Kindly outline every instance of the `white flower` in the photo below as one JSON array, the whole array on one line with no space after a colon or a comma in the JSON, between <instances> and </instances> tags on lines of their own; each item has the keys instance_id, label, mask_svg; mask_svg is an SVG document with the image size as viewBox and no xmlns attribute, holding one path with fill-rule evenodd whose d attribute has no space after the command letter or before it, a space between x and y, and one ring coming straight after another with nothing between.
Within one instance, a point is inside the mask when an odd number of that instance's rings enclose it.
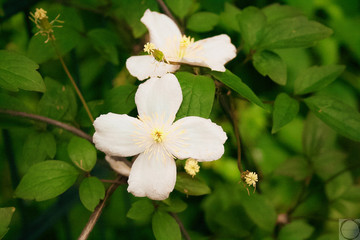
<instances>
[{"instance_id":1,"label":"white flower","mask_svg":"<svg viewBox=\"0 0 360 240\"><path fill-rule=\"evenodd\" d=\"M183 159L194 158L200 161L212 161L220 158L224 152L224 143L227 137L221 127L207 119L193 116L183 118L175 122L175 116L182 102L182 95L181 88L174 74L167 74L160 78L152 78L140 85L136 93L135 97L139 118L135 118L125 115L110 113L102 115L95 120L94 125L96 131L93 137L96 147L108 155L126 157L139 154L132 166L128 182L128 191L138 197L146 196L152 199L159 200L166 199L174 188L176 179L176 167L174 158Z\"/></svg>"},{"instance_id":2,"label":"white flower","mask_svg":"<svg viewBox=\"0 0 360 240\"><path fill-rule=\"evenodd\" d=\"M176 65L176 63L182 63L199 66L208 67L212 70L224 72L225 70L224 64L236 57L236 49L228 35L224 34L194 42L194 38L183 36L175 23L170 18L163 14L157 12L153 12L147 9L140 21L145 24L149 31L150 37L150 43L145 45L145 49L150 55L153 48L164 55L164 61L155 60L154 55L136 56L130 57L125 64L131 75L141 80L151 77L161 76L169 72L174 72L179 69L180 65ZM167 64L171 62L173 64Z\"/></svg>"}]
</instances>

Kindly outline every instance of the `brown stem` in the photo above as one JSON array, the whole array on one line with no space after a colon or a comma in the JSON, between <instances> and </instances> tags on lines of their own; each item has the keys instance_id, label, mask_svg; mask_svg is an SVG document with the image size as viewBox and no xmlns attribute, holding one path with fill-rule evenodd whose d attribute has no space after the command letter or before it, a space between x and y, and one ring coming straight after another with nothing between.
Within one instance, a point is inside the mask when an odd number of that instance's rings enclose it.
<instances>
[{"instance_id":1,"label":"brown stem","mask_svg":"<svg viewBox=\"0 0 360 240\"><path fill-rule=\"evenodd\" d=\"M88 116L92 123L93 121L94 123L94 119L86 102L82 94L76 84L75 81L69 71L58 49L54 40L51 40L52 45L61 63L64 70L71 82L74 88L82 103Z\"/></svg>"},{"instance_id":2,"label":"brown stem","mask_svg":"<svg viewBox=\"0 0 360 240\"><path fill-rule=\"evenodd\" d=\"M94 211L91 215L87 223L79 237L78 240L86 240L89 236L101 214L106 202L120 184L124 184L126 182L126 178L122 177L124 176L119 175L114 181L117 182L110 185L110 186L107 190L104 198L97 206Z\"/></svg>"},{"instance_id":3,"label":"brown stem","mask_svg":"<svg viewBox=\"0 0 360 240\"><path fill-rule=\"evenodd\" d=\"M90 142L92 142L92 137L87 134L81 130L77 128L72 126L53 119L42 116L29 113L16 111L4 109L0 109L0 113L1 113L13 116L17 116L31 119L47 123L58 127L66 130L72 133L89 141Z\"/></svg>"},{"instance_id":4,"label":"brown stem","mask_svg":"<svg viewBox=\"0 0 360 240\"><path fill-rule=\"evenodd\" d=\"M174 213L170 212L169 214L175 219L178 224L183 235L186 240L191 240L191 239L182 222L179 217L178 217L176 213Z\"/></svg>"}]
</instances>

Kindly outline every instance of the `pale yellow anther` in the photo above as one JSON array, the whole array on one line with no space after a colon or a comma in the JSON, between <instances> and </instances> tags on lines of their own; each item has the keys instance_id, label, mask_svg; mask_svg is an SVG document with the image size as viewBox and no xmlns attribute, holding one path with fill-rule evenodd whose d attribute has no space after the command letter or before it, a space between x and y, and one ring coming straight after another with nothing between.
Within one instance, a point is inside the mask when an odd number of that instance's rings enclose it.
<instances>
[{"instance_id":1,"label":"pale yellow anther","mask_svg":"<svg viewBox=\"0 0 360 240\"><path fill-rule=\"evenodd\" d=\"M34 16L36 20L37 19L41 20L45 18L49 18L47 16L47 11L43 10L45 9L39 8L41 9L37 8L36 9Z\"/></svg>"},{"instance_id":2,"label":"pale yellow anther","mask_svg":"<svg viewBox=\"0 0 360 240\"><path fill-rule=\"evenodd\" d=\"M247 172L246 175L244 175L245 182L250 186L253 185L251 186L255 187L257 182L258 182L258 175L254 172Z\"/></svg>"},{"instance_id":3,"label":"pale yellow anther","mask_svg":"<svg viewBox=\"0 0 360 240\"><path fill-rule=\"evenodd\" d=\"M192 44L193 42L194 44L194 38L191 38L189 35L188 37L184 35L183 35L180 41L180 48L185 48Z\"/></svg>"},{"instance_id":4,"label":"pale yellow anther","mask_svg":"<svg viewBox=\"0 0 360 240\"><path fill-rule=\"evenodd\" d=\"M152 43L149 42L144 45L144 50L143 48L144 52L145 52L149 54L152 54L155 49L155 45Z\"/></svg>"},{"instance_id":5,"label":"pale yellow anther","mask_svg":"<svg viewBox=\"0 0 360 240\"><path fill-rule=\"evenodd\" d=\"M199 172L200 166L198 165L198 161L192 158L190 158L186 160L185 166L184 168L187 173L193 177Z\"/></svg>"},{"instance_id":6,"label":"pale yellow anther","mask_svg":"<svg viewBox=\"0 0 360 240\"><path fill-rule=\"evenodd\" d=\"M160 143L164 140L164 132L160 129L156 128L152 131L151 135L153 138L155 142Z\"/></svg>"}]
</instances>

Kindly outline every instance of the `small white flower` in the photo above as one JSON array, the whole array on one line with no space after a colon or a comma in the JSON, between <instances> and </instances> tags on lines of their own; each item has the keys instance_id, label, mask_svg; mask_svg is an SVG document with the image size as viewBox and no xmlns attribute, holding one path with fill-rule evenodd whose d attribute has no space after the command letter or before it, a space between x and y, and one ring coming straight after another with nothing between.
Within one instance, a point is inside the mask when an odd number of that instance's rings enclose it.
<instances>
[{"instance_id":1,"label":"small white flower","mask_svg":"<svg viewBox=\"0 0 360 240\"><path fill-rule=\"evenodd\" d=\"M131 74L141 80L151 77L162 76L169 72L175 72L181 66L176 64L182 63L210 68L211 70L225 72L224 64L236 57L236 48L231 42L229 36L225 34L220 35L194 42L193 38L182 35L175 22L165 15L157 12L153 12L147 9L140 21L145 24L149 31L150 37L150 43L145 44L146 52L151 53L147 51L149 46L157 50L164 55L164 61L155 60L154 55L138 56L134 56L129 58L126 63L127 68Z\"/></svg>"},{"instance_id":2,"label":"small white flower","mask_svg":"<svg viewBox=\"0 0 360 240\"><path fill-rule=\"evenodd\" d=\"M110 113L102 115L95 120L94 125L96 131L93 138L96 147L108 155L126 157L139 154L132 166L128 182L128 191L138 197L146 196L155 200L161 200L166 199L174 188L176 179L176 166L174 158L183 159L194 158L200 161L212 161L220 158L224 152L224 143L227 137L221 127L207 119L193 116L183 118L175 122L175 116L182 102L182 95L181 88L174 74L167 74L160 78L152 78L140 85L136 93L135 97L139 118L135 118L125 115Z\"/></svg>"}]
</instances>

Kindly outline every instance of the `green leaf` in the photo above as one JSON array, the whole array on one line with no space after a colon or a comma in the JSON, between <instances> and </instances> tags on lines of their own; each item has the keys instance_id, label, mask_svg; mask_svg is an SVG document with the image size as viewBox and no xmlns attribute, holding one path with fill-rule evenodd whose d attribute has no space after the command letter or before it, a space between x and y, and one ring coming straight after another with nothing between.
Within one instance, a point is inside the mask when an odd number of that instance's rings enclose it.
<instances>
[{"instance_id":1,"label":"green leaf","mask_svg":"<svg viewBox=\"0 0 360 240\"><path fill-rule=\"evenodd\" d=\"M114 33L102 28L98 28L100 29L94 29L89 32L87 34L95 49L106 59L116 65L118 65L119 64L117 48L116 49L117 42L116 37Z\"/></svg>"},{"instance_id":2,"label":"green leaf","mask_svg":"<svg viewBox=\"0 0 360 240\"><path fill-rule=\"evenodd\" d=\"M220 23L221 27L226 28L224 29L232 30L236 32L240 32L240 28L238 23L237 22L237 18L236 16L242 11L233 5L228 2L225 2L224 9L224 13L223 11L220 15Z\"/></svg>"},{"instance_id":3,"label":"green leaf","mask_svg":"<svg viewBox=\"0 0 360 240\"><path fill-rule=\"evenodd\" d=\"M297 157L293 157L288 159L277 168L275 172L277 174L290 177L297 181L301 181L305 179L310 175L311 171L311 167L305 158L299 156Z\"/></svg>"},{"instance_id":4,"label":"green leaf","mask_svg":"<svg viewBox=\"0 0 360 240\"><path fill-rule=\"evenodd\" d=\"M304 221L300 220L297 220L287 224L282 228L281 229L279 233L279 240L303 240L307 239L311 236L315 229Z\"/></svg>"},{"instance_id":5,"label":"green leaf","mask_svg":"<svg viewBox=\"0 0 360 240\"><path fill-rule=\"evenodd\" d=\"M24 162L29 166L31 166L34 164L38 163L47 159L48 157L52 159L55 156L56 152L56 142L54 137L52 133L46 132L34 132L28 136L24 144L23 148L23 152L22 154Z\"/></svg>"},{"instance_id":6,"label":"green leaf","mask_svg":"<svg viewBox=\"0 0 360 240\"><path fill-rule=\"evenodd\" d=\"M181 234L179 226L175 220L168 213L161 211L156 211L152 219L152 227L154 235L157 240L181 240Z\"/></svg>"},{"instance_id":7,"label":"green leaf","mask_svg":"<svg viewBox=\"0 0 360 240\"><path fill-rule=\"evenodd\" d=\"M242 194L243 195L242 202L243 205L247 214L256 225L262 229L269 232L273 231L274 227L275 227L277 215L273 205L269 204L265 197L256 193L249 195L243 191Z\"/></svg>"},{"instance_id":8,"label":"green leaf","mask_svg":"<svg viewBox=\"0 0 360 240\"><path fill-rule=\"evenodd\" d=\"M0 87L4 88L11 91L17 91L21 89L33 91L44 92L46 88L42 78L38 71L36 71L39 67L37 64L27 57L17 53L5 50L0 50Z\"/></svg>"},{"instance_id":9,"label":"green leaf","mask_svg":"<svg viewBox=\"0 0 360 240\"><path fill-rule=\"evenodd\" d=\"M11 221L12 216L15 211L15 208L13 207L9 207L5 208L0 208L0 239L2 239L8 231L9 229L8 227Z\"/></svg>"},{"instance_id":10,"label":"green leaf","mask_svg":"<svg viewBox=\"0 0 360 240\"><path fill-rule=\"evenodd\" d=\"M262 38L263 33L266 22L266 17L262 12L261 10L255 7L251 6L244 9L243 9L241 13L237 15L237 21L239 25L241 34L243 39L245 43L249 45L250 48L254 48L260 41Z\"/></svg>"},{"instance_id":11,"label":"green leaf","mask_svg":"<svg viewBox=\"0 0 360 240\"><path fill-rule=\"evenodd\" d=\"M251 102L265 109L265 107L261 100L257 97L253 91L244 83L242 81L240 78L228 70L224 71L226 72L221 72L211 71L210 74L221 82L223 83L238 93L243 97L247 99Z\"/></svg>"},{"instance_id":12,"label":"green leaf","mask_svg":"<svg viewBox=\"0 0 360 240\"><path fill-rule=\"evenodd\" d=\"M193 0L165 0L165 1L167 5L174 14L181 19L184 19L185 15L186 17L187 15L191 9L191 8L193 5Z\"/></svg>"},{"instance_id":13,"label":"green leaf","mask_svg":"<svg viewBox=\"0 0 360 240\"><path fill-rule=\"evenodd\" d=\"M315 66L311 67L304 71L297 77L295 81L294 90L295 94L305 94L317 91L325 87L335 80L344 70L346 66L340 65L328 65L326 66L319 66L321 67Z\"/></svg>"},{"instance_id":14,"label":"green leaf","mask_svg":"<svg viewBox=\"0 0 360 240\"><path fill-rule=\"evenodd\" d=\"M136 86L130 85L123 85L125 86L120 86L112 89L106 96L105 101L105 106L106 112L109 112L121 114L127 114L132 110L135 108L135 100Z\"/></svg>"},{"instance_id":15,"label":"green leaf","mask_svg":"<svg viewBox=\"0 0 360 240\"><path fill-rule=\"evenodd\" d=\"M155 208L154 207L153 203L148 199L142 199L132 203L131 207L126 216L131 219L142 221L144 221L150 218L150 217L153 213Z\"/></svg>"},{"instance_id":16,"label":"green leaf","mask_svg":"<svg viewBox=\"0 0 360 240\"><path fill-rule=\"evenodd\" d=\"M295 17L291 18L288 18L268 24L265 28L262 41L259 45L259 48L264 49L296 48L304 47L308 47L312 46L318 41L328 37L332 34L332 30L319 23L314 21L310 21L304 17Z\"/></svg>"},{"instance_id":17,"label":"green leaf","mask_svg":"<svg viewBox=\"0 0 360 240\"><path fill-rule=\"evenodd\" d=\"M183 211L187 208L187 204L182 200L179 198L168 198L162 201L166 204L160 206L159 209L165 211L169 212L178 213Z\"/></svg>"},{"instance_id":18,"label":"green leaf","mask_svg":"<svg viewBox=\"0 0 360 240\"><path fill-rule=\"evenodd\" d=\"M202 195L209 194L211 191L207 184L197 178L193 178L189 175L185 173L178 173L176 182L175 187L175 189L187 195L191 195L198 196Z\"/></svg>"},{"instance_id":19,"label":"green leaf","mask_svg":"<svg viewBox=\"0 0 360 240\"><path fill-rule=\"evenodd\" d=\"M76 99L73 91L70 86L63 85L56 81L50 78L46 77L45 79L45 83L47 87L46 91L40 100L38 106L38 110L41 115L58 120L62 119L63 120L69 120L69 121L74 119L77 112L77 108Z\"/></svg>"},{"instance_id":20,"label":"green leaf","mask_svg":"<svg viewBox=\"0 0 360 240\"><path fill-rule=\"evenodd\" d=\"M284 126L293 120L296 116L299 110L299 105L298 101L292 98L285 93L280 93L276 98L274 103L273 118L273 122L272 133L276 133L279 130Z\"/></svg>"},{"instance_id":21,"label":"green leaf","mask_svg":"<svg viewBox=\"0 0 360 240\"><path fill-rule=\"evenodd\" d=\"M281 5L277 3L276 3L265 7L265 8L262 9L262 11L265 15L267 20L267 23L270 23L274 21L281 20L286 18L290 18L294 17L301 16L303 15L301 11L299 9L289 6L285 5Z\"/></svg>"},{"instance_id":22,"label":"green leaf","mask_svg":"<svg viewBox=\"0 0 360 240\"><path fill-rule=\"evenodd\" d=\"M47 161L41 162L32 166L21 180L18 186L15 191L15 197L32 200L41 201L47 200L55 197L61 194L74 184L79 174L76 168L65 162L56 160L49 160Z\"/></svg>"},{"instance_id":23,"label":"green leaf","mask_svg":"<svg viewBox=\"0 0 360 240\"><path fill-rule=\"evenodd\" d=\"M253 56L253 64L255 68L261 75L265 76L269 76L274 82L279 84L281 85L285 85L287 80L287 67L285 63L281 58L280 56L273 52L269 51L259 51L261 52L256 52Z\"/></svg>"},{"instance_id":24,"label":"green leaf","mask_svg":"<svg viewBox=\"0 0 360 240\"><path fill-rule=\"evenodd\" d=\"M213 30L216 25L218 24L219 20L219 16L213 13L209 12L200 12L193 14L188 20L187 25L187 29L191 30L195 32L207 32Z\"/></svg>"},{"instance_id":25,"label":"green leaf","mask_svg":"<svg viewBox=\"0 0 360 240\"><path fill-rule=\"evenodd\" d=\"M84 139L76 136L75 136L73 137L72 137L69 143L67 148L68 152L70 158L76 166L83 170L87 172L90 172L95 165L97 160L96 149L91 143Z\"/></svg>"},{"instance_id":26,"label":"green leaf","mask_svg":"<svg viewBox=\"0 0 360 240\"><path fill-rule=\"evenodd\" d=\"M330 201L332 201L340 197L345 194L352 185L353 181L351 173L349 171L337 176L333 179L330 181L326 183L325 190L327 196Z\"/></svg>"},{"instance_id":27,"label":"green leaf","mask_svg":"<svg viewBox=\"0 0 360 240\"><path fill-rule=\"evenodd\" d=\"M104 108L104 100L95 100L87 102L87 104L89 108L91 113L94 118L95 119L102 114L105 113ZM92 127L93 124L92 123L84 107L82 107L79 112L77 116L77 121L81 126L88 127Z\"/></svg>"},{"instance_id":28,"label":"green leaf","mask_svg":"<svg viewBox=\"0 0 360 240\"><path fill-rule=\"evenodd\" d=\"M310 112L306 118L304 126L302 139L303 151L306 156L310 157L318 154L329 149L332 149L336 139L336 133L328 126L318 118L314 114Z\"/></svg>"},{"instance_id":29,"label":"green leaf","mask_svg":"<svg viewBox=\"0 0 360 240\"><path fill-rule=\"evenodd\" d=\"M92 212L93 212L95 208L102 199L104 199L105 195L105 188L103 184L98 178L94 177L88 177L83 180L80 185L79 190L80 199L83 204L86 208Z\"/></svg>"},{"instance_id":30,"label":"green leaf","mask_svg":"<svg viewBox=\"0 0 360 240\"><path fill-rule=\"evenodd\" d=\"M215 86L214 82L211 78L204 76L199 76L186 72L179 72L175 75L178 79L181 86L183 96L183 100L179 110L177 113L177 118L182 118L186 116L199 116L204 118L208 118L211 112L215 95Z\"/></svg>"},{"instance_id":31,"label":"green leaf","mask_svg":"<svg viewBox=\"0 0 360 240\"><path fill-rule=\"evenodd\" d=\"M314 114L332 128L340 134L346 137L355 141L360 141L360 114L357 110L342 102L336 99L330 97L324 96L314 96L308 98L304 100L307 105Z\"/></svg>"}]
</instances>

